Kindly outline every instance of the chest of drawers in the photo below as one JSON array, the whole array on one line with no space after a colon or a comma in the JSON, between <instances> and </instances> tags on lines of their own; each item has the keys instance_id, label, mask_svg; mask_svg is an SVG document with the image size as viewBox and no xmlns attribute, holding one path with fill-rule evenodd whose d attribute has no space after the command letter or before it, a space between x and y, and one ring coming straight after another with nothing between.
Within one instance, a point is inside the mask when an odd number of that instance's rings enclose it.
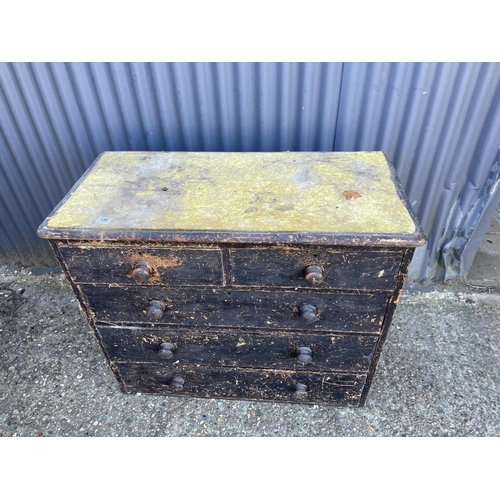
<instances>
[{"instance_id":1,"label":"chest of drawers","mask_svg":"<svg viewBox=\"0 0 500 500\"><path fill-rule=\"evenodd\" d=\"M324 404L338 406L361 406L365 403L414 249L426 240L393 170L382 152L330 153L252 153L106 152L101 155L38 229L39 236L48 239L123 391L168 395Z\"/></svg>"}]
</instances>

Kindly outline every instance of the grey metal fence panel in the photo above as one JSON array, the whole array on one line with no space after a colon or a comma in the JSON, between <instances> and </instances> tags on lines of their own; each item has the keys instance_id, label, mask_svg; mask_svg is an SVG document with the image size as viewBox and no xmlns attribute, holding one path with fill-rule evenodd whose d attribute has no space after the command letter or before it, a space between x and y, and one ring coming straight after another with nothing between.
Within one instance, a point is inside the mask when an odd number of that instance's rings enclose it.
<instances>
[{"instance_id":1,"label":"grey metal fence panel","mask_svg":"<svg viewBox=\"0 0 500 500\"><path fill-rule=\"evenodd\" d=\"M481 214L481 202L488 197L500 138L500 63L0 63L0 261L29 265L53 262L48 246L36 237L36 228L100 152L108 150L284 151L289 150L384 150L393 162L430 240L413 271L414 277L439 279L460 273L459 255L454 247L465 244ZM469 235L458 243L457 234ZM478 215L470 216L472 206Z\"/></svg>"}]
</instances>

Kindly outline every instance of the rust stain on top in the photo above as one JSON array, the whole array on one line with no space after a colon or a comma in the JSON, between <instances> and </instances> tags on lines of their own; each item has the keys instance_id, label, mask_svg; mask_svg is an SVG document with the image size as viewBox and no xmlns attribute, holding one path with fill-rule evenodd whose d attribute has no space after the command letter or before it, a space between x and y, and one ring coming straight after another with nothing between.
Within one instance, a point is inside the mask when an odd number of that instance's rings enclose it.
<instances>
[{"instance_id":1,"label":"rust stain on top","mask_svg":"<svg viewBox=\"0 0 500 500\"><path fill-rule=\"evenodd\" d=\"M354 199L359 198L362 196L356 191L345 191L341 194L347 199Z\"/></svg>"},{"instance_id":2,"label":"rust stain on top","mask_svg":"<svg viewBox=\"0 0 500 500\"><path fill-rule=\"evenodd\" d=\"M232 153L175 152L108 152L100 156L85 179L47 222L47 229L93 228L104 233L108 230L174 230L286 232L413 234L416 230L413 220L397 194L385 156L382 152Z\"/></svg>"}]
</instances>

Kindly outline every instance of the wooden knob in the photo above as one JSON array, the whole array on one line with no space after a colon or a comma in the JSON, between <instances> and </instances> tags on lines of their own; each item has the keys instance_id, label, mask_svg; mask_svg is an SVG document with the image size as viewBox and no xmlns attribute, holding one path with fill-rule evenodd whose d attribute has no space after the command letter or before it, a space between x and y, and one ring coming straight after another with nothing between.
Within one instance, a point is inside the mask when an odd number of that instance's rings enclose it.
<instances>
[{"instance_id":1,"label":"wooden knob","mask_svg":"<svg viewBox=\"0 0 500 500\"><path fill-rule=\"evenodd\" d=\"M301 383L297 383L295 387L295 396L301 398L306 397L307 395L308 389L307 385Z\"/></svg>"},{"instance_id":2,"label":"wooden knob","mask_svg":"<svg viewBox=\"0 0 500 500\"><path fill-rule=\"evenodd\" d=\"M318 311L316 307L312 305L308 304L300 307L299 314L301 320L308 323L314 322L318 320Z\"/></svg>"},{"instance_id":3,"label":"wooden knob","mask_svg":"<svg viewBox=\"0 0 500 500\"><path fill-rule=\"evenodd\" d=\"M183 378L178 376L172 379L171 387L175 390L179 390L183 389L184 382L185 382Z\"/></svg>"},{"instance_id":4,"label":"wooden knob","mask_svg":"<svg viewBox=\"0 0 500 500\"><path fill-rule=\"evenodd\" d=\"M306 347L299 347L297 350L297 362L304 365L311 362L312 360L312 351L310 348Z\"/></svg>"},{"instance_id":5,"label":"wooden knob","mask_svg":"<svg viewBox=\"0 0 500 500\"><path fill-rule=\"evenodd\" d=\"M322 268L318 265L310 265L305 268L304 272L305 280L309 285L316 285L322 283L324 279L323 272Z\"/></svg>"},{"instance_id":6,"label":"wooden knob","mask_svg":"<svg viewBox=\"0 0 500 500\"><path fill-rule=\"evenodd\" d=\"M151 300L148 304L147 312L147 316L152 319L156 320L162 318L165 307L165 304L162 302L158 300Z\"/></svg>"},{"instance_id":7,"label":"wooden knob","mask_svg":"<svg viewBox=\"0 0 500 500\"><path fill-rule=\"evenodd\" d=\"M165 359L169 359L173 358L174 345L170 343L166 342L165 342L161 344L160 345L160 349L159 353L161 357Z\"/></svg>"},{"instance_id":8,"label":"wooden knob","mask_svg":"<svg viewBox=\"0 0 500 500\"><path fill-rule=\"evenodd\" d=\"M151 268L146 263L142 262L138 262L135 266L132 272L132 277L136 282L140 284L145 283L150 279L151 272Z\"/></svg>"}]
</instances>

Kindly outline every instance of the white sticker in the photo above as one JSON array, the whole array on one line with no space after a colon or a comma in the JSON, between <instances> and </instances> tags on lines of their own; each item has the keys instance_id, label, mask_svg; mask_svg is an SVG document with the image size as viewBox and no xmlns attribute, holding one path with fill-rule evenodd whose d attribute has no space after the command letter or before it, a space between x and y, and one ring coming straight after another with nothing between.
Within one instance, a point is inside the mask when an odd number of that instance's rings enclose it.
<instances>
[{"instance_id":1,"label":"white sticker","mask_svg":"<svg viewBox=\"0 0 500 500\"><path fill-rule=\"evenodd\" d=\"M101 216L95 221L96 223L107 224L112 220L112 218L106 217Z\"/></svg>"}]
</instances>

